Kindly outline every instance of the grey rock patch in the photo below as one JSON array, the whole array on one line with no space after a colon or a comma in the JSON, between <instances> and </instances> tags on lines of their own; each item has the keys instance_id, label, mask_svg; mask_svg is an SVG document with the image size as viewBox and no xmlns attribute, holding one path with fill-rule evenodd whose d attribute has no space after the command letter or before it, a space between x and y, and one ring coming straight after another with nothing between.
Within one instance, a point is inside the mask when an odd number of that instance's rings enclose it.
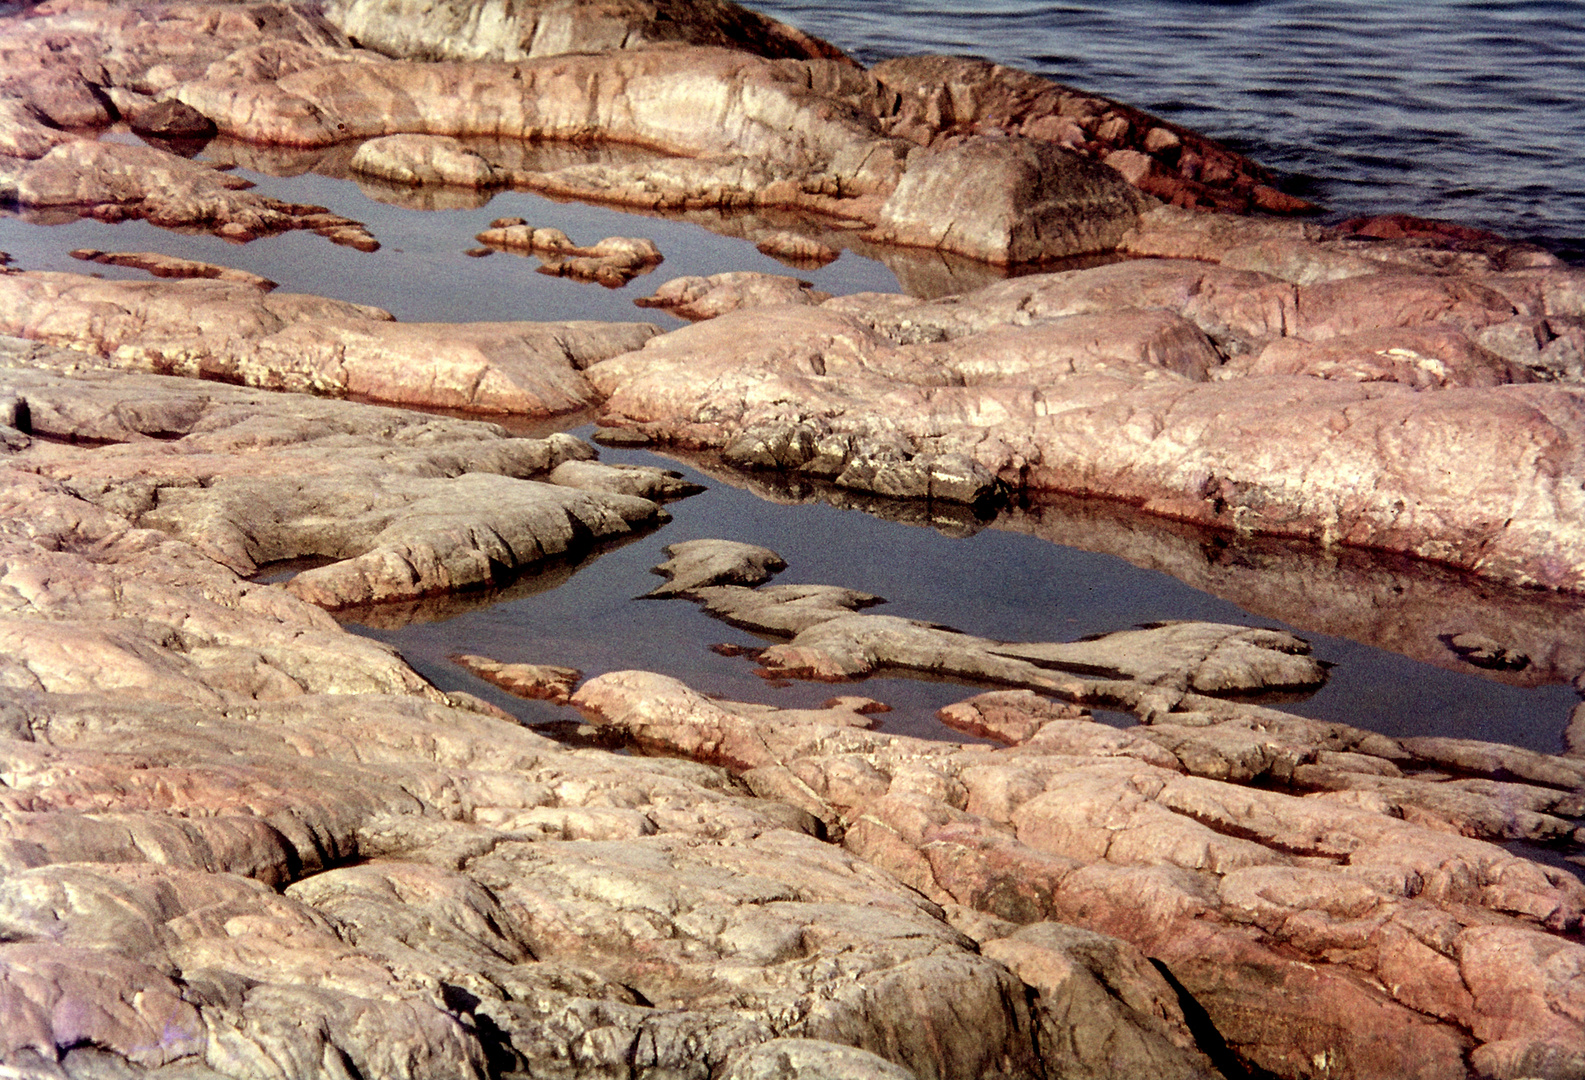
<instances>
[{"instance_id":1,"label":"grey rock patch","mask_svg":"<svg viewBox=\"0 0 1585 1080\"><path fill-rule=\"evenodd\" d=\"M731 541L702 539L670 545L663 549L670 559L654 568L653 572L666 576L668 580L645 595L655 598L695 596L703 589L725 583L754 585L768 580L773 575L786 567L785 560L768 548Z\"/></svg>"}]
</instances>

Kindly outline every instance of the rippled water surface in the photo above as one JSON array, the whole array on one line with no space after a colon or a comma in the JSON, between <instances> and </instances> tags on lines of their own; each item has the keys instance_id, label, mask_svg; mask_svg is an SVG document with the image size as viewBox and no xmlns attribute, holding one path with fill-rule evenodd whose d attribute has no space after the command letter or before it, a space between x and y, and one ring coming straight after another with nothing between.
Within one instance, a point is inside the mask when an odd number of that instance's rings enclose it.
<instances>
[{"instance_id":1,"label":"rippled water surface","mask_svg":"<svg viewBox=\"0 0 1585 1080\"><path fill-rule=\"evenodd\" d=\"M998 0L878 0L860 5L824 0L751 0L751 6L830 40L867 63L893 56L926 53L973 55L1024 68L1137 106L1223 140L1289 176L1289 186L1344 214L1400 212L1451 219L1541 241L1578 261L1585 252L1585 4L1574 2L1476 2L1472 0L1270 0L1266 2L1144 2L1140 0L1048 4Z\"/></svg>"}]
</instances>

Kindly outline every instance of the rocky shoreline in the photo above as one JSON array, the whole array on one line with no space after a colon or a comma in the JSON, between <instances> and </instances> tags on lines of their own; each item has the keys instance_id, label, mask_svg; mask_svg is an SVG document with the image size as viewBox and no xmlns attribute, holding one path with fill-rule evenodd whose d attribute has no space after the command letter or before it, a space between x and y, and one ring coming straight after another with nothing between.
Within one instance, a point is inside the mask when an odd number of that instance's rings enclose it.
<instances>
[{"instance_id":1,"label":"rocky shoreline","mask_svg":"<svg viewBox=\"0 0 1585 1080\"><path fill-rule=\"evenodd\" d=\"M0 17L0 202L250 239L296 229L366 252L379 238L351 218L262 196L182 142L212 137L344 153L347 168L408 185L519 189L680 214L735 207L813 215L750 225L750 238L793 265L829 263L841 242L921 248L1022 270L1077 255L1097 264L1016 276L943 296L828 295L794 278L737 272L673 279L645 303L696 321L668 334L648 322L417 323L186 258L83 248L84 262L148 268L157 282L0 268L0 1069L21 1077L665 1077L716 1080L1124 1077L1585 1078L1585 758L1450 738L1399 739L1254 703L1326 679L1304 641L1286 632L1179 622L1076 641L1007 643L869 610L880 598L821 584L778 584L782 556L724 538L672 546L655 602L689 604L768 640L755 658L769 676L841 682L896 669L966 684L941 721L973 739L935 742L873 730L880 702L842 692L816 710L714 700L667 676L456 659L508 691L570 703L611 751L546 739L480 698L437 690L388 648L340 629L327 611L481 590L665 524L665 504L697 491L666 469L604 465L580 438L515 438L487 419L597 411L609 437L701 455L746 485L796 485L948 515L1005 508L1002 526L1048 535L1041 497L1103 498L1176 523L1315 541L1336 566L1297 598L1273 564L1208 568L1171 537L1125 537L1098 512L1087 534L1272 609L1303 602L1349 632L1538 679L1585 679L1585 660L1547 644L1552 609L1521 597L1585 592L1585 271L1479 230L1398 217L1322 227L1256 163L1133 108L982 61L922 57L863 68L828 44L728 3L148 3L51 0ZM664 257L648 240L573 241L517 218L479 240L540 255L547 271L618 286ZM1408 587L1349 565L1358 549L1422 560ZM622 143L609 160L562 160L522 142ZM112 121L146 134L148 146L98 139ZM306 566L279 585L249 580L271 564ZM1413 617L1383 619L1393 589L1413 600ZM1133 713L1128 729L1096 723L1093 708Z\"/></svg>"}]
</instances>

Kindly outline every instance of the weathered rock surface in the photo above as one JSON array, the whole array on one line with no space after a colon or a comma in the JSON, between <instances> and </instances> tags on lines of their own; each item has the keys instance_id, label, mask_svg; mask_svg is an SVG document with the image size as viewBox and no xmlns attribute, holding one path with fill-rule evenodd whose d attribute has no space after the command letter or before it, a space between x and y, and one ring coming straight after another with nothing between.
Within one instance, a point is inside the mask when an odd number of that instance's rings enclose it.
<instances>
[{"instance_id":1,"label":"weathered rock surface","mask_svg":"<svg viewBox=\"0 0 1585 1080\"><path fill-rule=\"evenodd\" d=\"M725 585L756 585L764 582L788 565L776 552L761 546L723 540L701 539L669 545L663 550L670 558L653 569L668 579L646 595L656 598L676 596L698 598L704 589Z\"/></svg>"},{"instance_id":2,"label":"weathered rock surface","mask_svg":"<svg viewBox=\"0 0 1585 1080\"><path fill-rule=\"evenodd\" d=\"M408 185L451 184L474 188L487 188L507 181L508 177L499 175L489 161L453 137L415 134L400 134L371 139L360 145L349 164L353 171Z\"/></svg>"},{"instance_id":3,"label":"weathered rock surface","mask_svg":"<svg viewBox=\"0 0 1585 1080\"><path fill-rule=\"evenodd\" d=\"M568 459L593 456L590 447L564 435L541 440L507 438L494 426L307 399L288 399L149 376L111 375L75 380L17 370L6 377L29 432L59 440L115 443L94 453L37 439L25 451L40 472L140 527L174 533L235 573L250 574L272 562L313 557L336 561L298 574L288 586L293 593L325 607L407 598L497 583L532 564L658 523L666 515L653 501L630 495L587 491L545 482ZM283 414L272 420L262 415L273 406Z\"/></svg>"},{"instance_id":4,"label":"weathered rock surface","mask_svg":"<svg viewBox=\"0 0 1585 1080\"><path fill-rule=\"evenodd\" d=\"M0 1066L23 1075L366 1076L623 1075L634 1068L683 1077L760 1076L784 1059L874 1076L1021 1077L1042 1071L1023 983L948 924L937 906L855 857L809 835L820 827L808 814L762 799L711 766L565 749L423 682L385 646L350 636L288 589L240 580L226 564L224 535L243 522L251 550L302 553L349 524L346 491L423 480L459 495L473 477L501 480L576 452L574 440L513 440L489 425L142 376L51 374L38 348L7 347L11 415L26 426L0 463L0 772ZM293 519L267 493L344 484L332 504ZM247 514L227 516L239 484L249 487Z\"/></svg>"},{"instance_id":5,"label":"weathered rock surface","mask_svg":"<svg viewBox=\"0 0 1585 1080\"><path fill-rule=\"evenodd\" d=\"M544 323L403 324L378 309L301 294L263 294L256 288L226 281L144 282L106 281L67 273L20 273L0 278L0 332L85 351L118 368L193 376L268 388L359 395L381 401L544 416L586 407L592 400L580 367L638 346L657 331L650 324Z\"/></svg>"},{"instance_id":6,"label":"weathered rock surface","mask_svg":"<svg viewBox=\"0 0 1585 1080\"><path fill-rule=\"evenodd\" d=\"M591 460L573 459L558 464L549 475L550 482L565 487L595 492L635 496L657 502L686 497L704 490L701 486L685 480L679 472L650 466L610 465Z\"/></svg>"},{"instance_id":7,"label":"weathered rock surface","mask_svg":"<svg viewBox=\"0 0 1585 1080\"><path fill-rule=\"evenodd\" d=\"M334 242L368 252L378 249L378 242L358 223L315 206L287 203L248 192L251 182L153 147L79 140L61 142L34 159L0 156L0 198L31 207L76 207L89 216L108 222L142 218L162 227L201 226L227 239L241 241L290 230L309 230Z\"/></svg>"},{"instance_id":8,"label":"weathered rock surface","mask_svg":"<svg viewBox=\"0 0 1585 1080\"><path fill-rule=\"evenodd\" d=\"M145 108L130 109L129 125L133 131L142 136L166 139L205 139L216 134L215 125L209 119L183 103L174 99L165 99L153 103Z\"/></svg>"},{"instance_id":9,"label":"weathered rock surface","mask_svg":"<svg viewBox=\"0 0 1585 1080\"><path fill-rule=\"evenodd\" d=\"M1005 964L1039 995L1034 1005L1048 1051L1047 1064L1060 1076L1104 1080L1122 1072L1166 1078L1206 1078L1219 1075L1196 1044L1175 991L1139 950L1118 939L1060 923L1042 922L1020 928L1005 937L982 942L982 953Z\"/></svg>"},{"instance_id":10,"label":"weathered rock surface","mask_svg":"<svg viewBox=\"0 0 1585 1080\"><path fill-rule=\"evenodd\" d=\"M1487 328L1580 308L1578 272L1553 268L1470 277L1390 273L1297 286L1260 273L1176 260L1138 260L1082 270L1015 278L964 296L932 301L874 295L840 297L816 308L778 307L728 314L654 339L641 351L592 365L587 377L605 399L601 421L687 448L717 450L733 465L791 471L877 494L974 502L995 488L1108 495L1162 515L1234 529L1405 552L1507 582L1573 589L1585 587L1585 509L1578 490L1551 477L1581 470L1581 391L1571 384L1506 384L1526 375L1470 340ZM1275 367L1324 374L1242 374L1247 356ZM1356 367L1326 359L1369 350L1370 363Z\"/></svg>"},{"instance_id":11,"label":"weathered rock surface","mask_svg":"<svg viewBox=\"0 0 1585 1080\"><path fill-rule=\"evenodd\" d=\"M395 56L432 60L519 60L542 56L688 44L737 48L756 55L781 59L845 59L834 46L728 0L638 2L634 0L588 4L542 1L527 3L413 3L408 0L336 0L325 7L326 18L365 47Z\"/></svg>"},{"instance_id":12,"label":"weathered rock surface","mask_svg":"<svg viewBox=\"0 0 1585 1080\"><path fill-rule=\"evenodd\" d=\"M883 242L948 251L999 264L1022 263L1113 250L1136 221L1145 201L1115 173L1066 148L1035 139L972 138L940 150L922 149L909 154L906 171L879 211L877 226L869 238Z\"/></svg>"},{"instance_id":13,"label":"weathered rock surface","mask_svg":"<svg viewBox=\"0 0 1585 1080\"><path fill-rule=\"evenodd\" d=\"M1285 214L1314 208L1275 189L1271 172L1203 136L1132 108L1034 75L980 60L957 57L928 56L891 59L875 66L873 76L898 97L887 124L890 131L926 145L940 145L981 134L1000 133L1060 146L1108 164L1141 190L1179 206L1245 211L1253 207Z\"/></svg>"},{"instance_id":14,"label":"weathered rock surface","mask_svg":"<svg viewBox=\"0 0 1585 1080\"><path fill-rule=\"evenodd\" d=\"M835 260L841 254L838 250L810 237L787 231L777 231L759 239L754 246L762 253L793 264L803 266L820 266Z\"/></svg>"},{"instance_id":15,"label":"weathered rock surface","mask_svg":"<svg viewBox=\"0 0 1585 1080\"><path fill-rule=\"evenodd\" d=\"M794 278L748 271L731 271L706 277L690 276L670 279L658 288L653 296L635 300L636 306L661 309L688 320L704 320L741 309L784 304L814 306L832 298L830 294L814 289L810 283Z\"/></svg>"},{"instance_id":16,"label":"weathered rock surface","mask_svg":"<svg viewBox=\"0 0 1585 1080\"><path fill-rule=\"evenodd\" d=\"M1580 989L1585 888L1576 876L1519 859L1484 839L1548 833L1579 844L1569 820L1585 791L1498 780L1505 768L1539 769L1541 763L1499 748L1404 744L1365 732L1188 693L1145 726L1124 731L1053 714L1029 694L1031 737L1008 750L953 746L868 731L848 709L787 711L708 700L665 677L627 671L593 678L573 699L589 718L618 727L647 747L725 765L758 792L815 813L844 845L937 900L983 913L955 919L1040 992L1037 1015L1063 1015L1078 994L1084 1016L1101 1015L1104 997L1069 950L1077 931L1040 925L1053 919L1125 939L1162 964L1193 996L1242 1062L1285 1077L1466 1077L1471 1050L1476 1063L1522 1060L1540 1076L1569 1077L1569 1050L1582 1039L1582 1019L1569 1003ZM1086 1049L1129 1040L1140 1054L1183 1052L1160 993L1130 997L1113 968L1103 980L1137 1019L1090 1040L1077 1024L1054 1043L1083 1067ZM1485 775L1462 780L1407 775L1414 764L1452 757ZM1006 692L966 702L968 708L1010 713L1018 703ZM1193 1054L1153 1068L1195 1076ZM1557 779L1573 763L1548 759ZM1527 802L1561 814L1514 810ZM1135 953L1133 971L1149 974Z\"/></svg>"}]
</instances>

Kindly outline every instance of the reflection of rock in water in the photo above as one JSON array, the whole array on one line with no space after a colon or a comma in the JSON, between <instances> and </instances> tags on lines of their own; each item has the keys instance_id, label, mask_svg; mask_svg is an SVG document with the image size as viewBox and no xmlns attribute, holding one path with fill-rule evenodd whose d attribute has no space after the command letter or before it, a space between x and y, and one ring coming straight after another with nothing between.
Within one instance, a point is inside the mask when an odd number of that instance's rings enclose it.
<instances>
[{"instance_id":1,"label":"reflection of rock in water","mask_svg":"<svg viewBox=\"0 0 1585 1080\"><path fill-rule=\"evenodd\" d=\"M275 177L293 177L311 173L344 180L351 176L350 161L360 143L348 143L316 148L307 148L253 143L222 136L209 141L204 155L207 160Z\"/></svg>"},{"instance_id":2,"label":"reflection of rock in water","mask_svg":"<svg viewBox=\"0 0 1585 1080\"><path fill-rule=\"evenodd\" d=\"M790 473L775 471L743 472L727 466L715 455L690 453L668 446L665 455L683 461L704 475L747 491L765 501L785 505L823 503L838 509L857 510L885 520L931 528L949 538L971 537L992 522L993 518L979 514L974 506L953 502L887 498Z\"/></svg>"},{"instance_id":3,"label":"reflection of rock in water","mask_svg":"<svg viewBox=\"0 0 1585 1080\"><path fill-rule=\"evenodd\" d=\"M405 185L360 174L354 179L361 192L371 200L403 209L422 211L474 210L487 206L500 189L488 188L484 189L445 184L423 185Z\"/></svg>"},{"instance_id":4,"label":"reflection of rock in water","mask_svg":"<svg viewBox=\"0 0 1585 1080\"><path fill-rule=\"evenodd\" d=\"M1067 546L1115 555L1141 567L1159 571L1252 612L1311 631L1346 638L1425 662L1514 685L1537 686L1571 681L1585 671L1585 600L1577 595L1505 587L1426 562L1367 550L1232 536L1137 514L1122 503L1054 497L1001 515L992 527L1027 533ZM1484 638L1510 654L1527 656L1528 665L1476 665L1448 643L1466 636Z\"/></svg>"},{"instance_id":5,"label":"reflection of rock in water","mask_svg":"<svg viewBox=\"0 0 1585 1080\"><path fill-rule=\"evenodd\" d=\"M903 292L926 300L973 291L1007 278L1089 268L1123 260L1128 257L1114 253L1076 256L1047 262L1010 267L1001 267L973 260L950 252L875 244L854 236L847 245L855 254L881 261L897 278Z\"/></svg>"},{"instance_id":6,"label":"reflection of rock in water","mask_svg":"<svg viewBox=\"0 0 1585 1080\"><path fill-rule=\"evenodd\" d=\"M0 210L0 218L13 218L27 224L39 226L55 226L71 224L81 219L81 215L77 207L55 208L9 207Z\"/></svg>"}]
</instances>

